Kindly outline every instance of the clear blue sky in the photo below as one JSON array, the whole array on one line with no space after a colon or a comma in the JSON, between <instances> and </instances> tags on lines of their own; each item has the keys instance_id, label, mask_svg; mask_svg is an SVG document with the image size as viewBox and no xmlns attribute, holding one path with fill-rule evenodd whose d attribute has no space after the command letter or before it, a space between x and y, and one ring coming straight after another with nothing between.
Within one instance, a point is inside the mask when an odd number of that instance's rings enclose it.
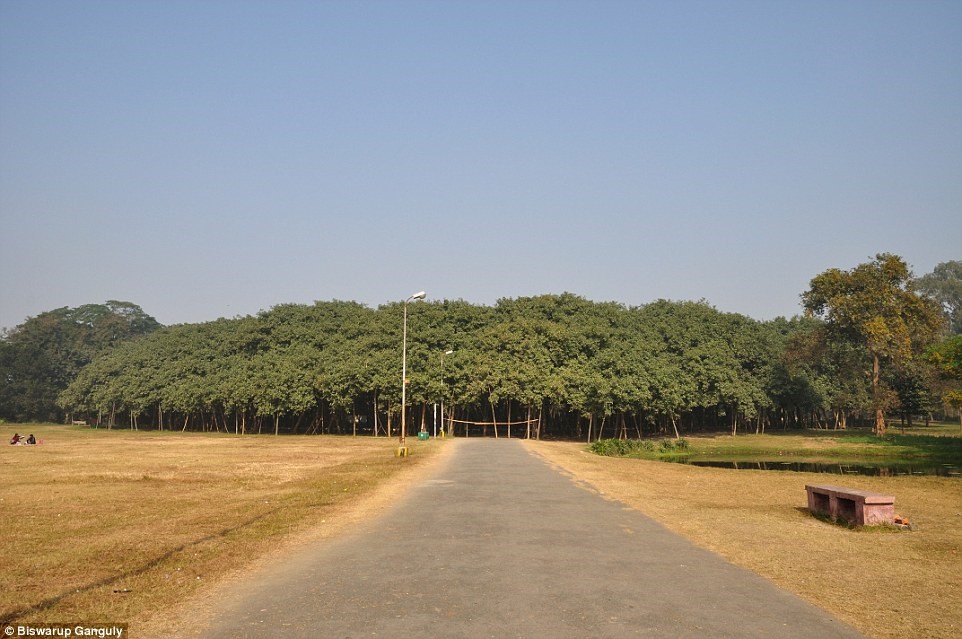
<instances>
[{"instance_id":1,"label":"clear blue sky","mask_svg":"<svg viewBox=\"0 0 962 639\"><path fill-rule=\"evenodd\" d=\"M812 277L830 267L850 268L882 251L902 255L919 276L962 252L962 2L908 1L448 1L437 2L176 0L99 1L0 0L0 326L12 327L45 310L115 299L135 302L166 325L251 314L280 303L340 299L376 306L424 289L430 298L493 304L500 298L569 291L593 300L639 305L658 299L704 299L720 309L763 319L800 313L799 297Z\"/></svg>"}]
</instances>

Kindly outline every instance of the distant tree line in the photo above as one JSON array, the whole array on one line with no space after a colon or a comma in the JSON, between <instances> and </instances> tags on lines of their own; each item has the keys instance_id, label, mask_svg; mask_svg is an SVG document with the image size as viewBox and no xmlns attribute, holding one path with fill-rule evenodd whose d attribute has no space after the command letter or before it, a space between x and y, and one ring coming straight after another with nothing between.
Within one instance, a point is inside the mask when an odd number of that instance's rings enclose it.
<instances>
[{"instance_id":1,"label":"distant tree line","mask_svg":"<svg viewBox=\"0 0 962 639\"><path fill-rule=\"evenodd\" d=\"M953 373L948 325L958 330L958 299L924 290L897 256L883 255L848 272L833 269L816 277L803 297L806 316L765 322L717 310L703 302L661 300L638 307L595 302L570 294L504 299L492 307L451 300L408 303L407 371L408 433L440 424L459 435L600 439L717 430L736 432L809 427L842 428L856 421L878 424L879 415L923 416L940 412L960 383ZM81 419L109 427L220 431L234 433L340 433L397 435L401 407L402 301L373 309L347 300L281 305L253 316L163 327L134 304L118 302L47 312L7 333L0 342L0 417L13 420ZM936 268L950 273L956 262Z\"/></svg>"}]
</instances>

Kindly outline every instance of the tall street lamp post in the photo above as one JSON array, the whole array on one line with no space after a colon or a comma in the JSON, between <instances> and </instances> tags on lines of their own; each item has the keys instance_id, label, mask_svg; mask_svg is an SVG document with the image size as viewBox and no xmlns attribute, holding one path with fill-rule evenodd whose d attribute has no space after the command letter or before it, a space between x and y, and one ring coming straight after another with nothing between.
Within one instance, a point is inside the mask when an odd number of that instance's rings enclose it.
<instances>
[{"instance_id":1,"label":"tall street lamp post","mask_svg":"<svg viewBox=\"0 0 962 639\"><path fill-rule=\"evenodd\" d=\"M407 304L414 300L423 300L426 296L425 291L421 291L412 295L404 301L403 318L402 359L402 391L401 424L399 442L399 447L397 452L397 456L407 456L406 439L406 388L407 384L406 369L406 345L407 323Z\"/></svg>"},{"instance_id":2,"label":"tall street lamp post","mask_svg":"<svg viewBox=\"0 0 962 639\"><path fill-rule=\"evenodd\" d=\"M445 356L452 354L456 351L452 350L448 350L442 353L441 358L441 378L442 390L440 407L441 417L441 436L445 437L445 423L444 400L447 388L444 373L444 366Z\"/></svg>"}]
</instances>

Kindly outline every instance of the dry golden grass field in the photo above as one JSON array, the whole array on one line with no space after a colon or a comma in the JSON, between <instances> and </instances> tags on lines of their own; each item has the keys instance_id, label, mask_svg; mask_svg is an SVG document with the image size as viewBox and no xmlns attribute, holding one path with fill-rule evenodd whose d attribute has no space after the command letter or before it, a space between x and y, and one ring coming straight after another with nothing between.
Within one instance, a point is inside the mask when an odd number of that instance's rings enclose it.
<instances>
[{"instance_id":1,"label":"dry golden grass field","mask_svg":"<svg viewBox=\"0 0 962 639\"><path fill-rule=\"evenodd\" d=\"M533 442L528 445L555 466L599 492L647 514L670 529L822 607L873 638L953 638L962 636L962 479L915 476L881 477L824 475L808 473L705 468L637 459L604 457L589 453L583 443ZM916 528L911 533L876 527L849 529L814 518L807 511L805 483L836 484L895 495L896 512L909 518Z\"/></svg>"},{"instance_id":2,"label":"dry golden grass field","mask_svg":"<svg viewBox=\"0 0 962 639\"><path fill-rule=\"evenodd\" d=\"M383 438L242 436L93 430L60 426L4 425L4 431L34 432L43 445L0 447L0 627L8 622L129 623L132 635L141 636L146 627L162 627L168 614L193 598L211 598L217 581L288 544L326 537L383 507L443 449L439 442L408 440L413 455L401 461L393 456L398 442Z\"/></svg>"}]
</instances>

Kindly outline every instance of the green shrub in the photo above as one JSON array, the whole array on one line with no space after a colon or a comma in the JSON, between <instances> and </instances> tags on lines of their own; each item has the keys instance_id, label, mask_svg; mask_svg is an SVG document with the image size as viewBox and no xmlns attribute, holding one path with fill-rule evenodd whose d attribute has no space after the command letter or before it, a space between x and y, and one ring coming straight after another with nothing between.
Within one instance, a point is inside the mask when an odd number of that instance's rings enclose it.
<instances>
[{"instance_id":1,"label":"green shrub","mask_svg":"<svg viewBox=\"0 0 962 639\"><path fill-rule=\"evenodd\" d=\"M590 449L593 453L604 456L618 456L620 455L618 443L621 443L617 440L609 439L595 441L590 445Z\"/></svg>"},{"instance_id":2,"label":"green shrub","mask_svg":"<svg viewBox=\"0 0 962 639\"><path fill-rule=\"evenodd\" d=\"M607 456L624 457L649 453L654 451L654 446L650 441L636 440L603 439L595 442L590 445L589 450L597 455Z\"/></svg>"}]
</instances>

